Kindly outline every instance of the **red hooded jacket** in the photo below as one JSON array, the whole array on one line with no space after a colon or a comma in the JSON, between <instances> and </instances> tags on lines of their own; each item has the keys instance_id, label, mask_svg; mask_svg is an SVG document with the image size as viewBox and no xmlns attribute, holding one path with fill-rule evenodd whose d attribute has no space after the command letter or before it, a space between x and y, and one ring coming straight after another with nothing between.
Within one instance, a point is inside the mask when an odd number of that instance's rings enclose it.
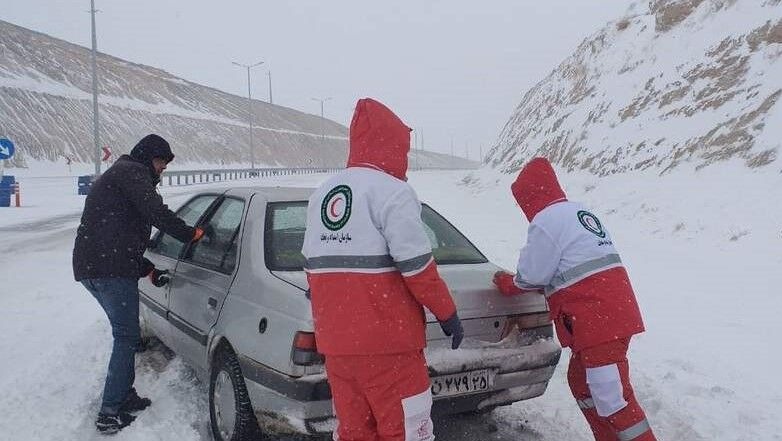
<instances>
[{"instance_id":1,"label":"red hooded jacket","mask_svg":"<svg viewBox=\"0 0 782 441\"><path fill-rule=\"evenodd\" d=\"M524 167L511 187L513 195L530 223L526 247L522 249L514 282L519 288L544 290L561 344L576 351L634 335L644 330L640 311L627 273L607 231L597 217L580 204L568 201L548 160L544 158L535 158Z\"/></svg>"},{"instance_id":2,"label":"red hooded jacket","mask_svg":"<svg viewBox=\"0 0 782 441\"><path fill-rule=\"evenodd\" d=\"M420 350L426 346L424 305L441 321L449 318L456 310L448 288L440 277L432 255L432 249L421 219L421 206L413 189L405 182L410 129L384 105L371 99L360 99L350 127L350 150L347 169L324 182L311 197L308 205L307 224L302 252L306 259L305 266L312 296L312 306L318 350L327 355L359 355L399 353Z\"/></svg>"},{"instance_id":3,"label":"red hooded jacket","mask_svg":"<svg viewBox=\"0 0 782 441\"><path fill-rule=\"evenodd\" d=\"M350 146L347 167L367 167L379 169L405 182L408 166L408 154L410 150L410 135L411 129L407 126L389 109L381 103L372 99L367 98L358 100L350 126Z\"/></svg>"}]
</instances>

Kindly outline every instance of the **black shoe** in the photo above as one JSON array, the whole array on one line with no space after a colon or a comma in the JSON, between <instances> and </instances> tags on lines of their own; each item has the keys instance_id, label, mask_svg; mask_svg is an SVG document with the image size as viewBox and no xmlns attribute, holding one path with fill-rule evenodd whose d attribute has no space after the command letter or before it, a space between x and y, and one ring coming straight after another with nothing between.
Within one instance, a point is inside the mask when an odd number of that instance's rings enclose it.
<instances>
[{"instance_id":1,"label":"black shoe","mask_svg":"<svg viewBox=\"0 0 782 441\"><path fill-rule=\"evenodd\" d=\"M125 400L119 409L120 413L130 413L142 411L151 405L151 400L148 398L140 397L136 392L135 388L131 388L129 393Z\"/></svg>"},{"instance_id":2,"label":"black shoe","mask_svg":"<svg viewBox=\"0 0 782 441\"><path fill-rule=\"evenodd\" d=\"M98 433L107 435L114 434L118 432L129 425L135 420L135 416L122 412L121 412L116 415L112 415L104 413L99 413L95 423Z\"/></svg>"}]
</instances>

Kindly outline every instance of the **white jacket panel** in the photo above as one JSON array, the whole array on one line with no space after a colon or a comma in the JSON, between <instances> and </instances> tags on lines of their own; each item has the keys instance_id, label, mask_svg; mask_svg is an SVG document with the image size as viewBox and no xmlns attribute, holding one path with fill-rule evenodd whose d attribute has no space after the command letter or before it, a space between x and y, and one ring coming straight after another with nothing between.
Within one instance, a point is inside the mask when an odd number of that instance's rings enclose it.
<instances>
[{"instance_id":1,"label":"white jacket panel","mask_svg":"<svg viewBox=\"0 0 782 441\"><path fill-rule=\"evenodd\" d=\"M544 288L547 295L551 294L599 272L622 265L610 235L597 217L579 203L567 201L554 204L544 209L534 217L528 230L527 242L520 255L515 282L520 288Z\"/></svg>"},{"instance_id":2,"label":"white jacket panel","mask_svg":"<svg viewBox=\"0 0 782 441\"><path fill-rule=\"evenodd\" d=\"M406 276L424 268L431 259L431 245L421 220L421 206L416 194L410 185L383 172L367 168L351 167L330 178L322 184L310 198L308 206L307 225L302 252L307 260L306 270L315 273L348 271L367 273L395 271L399 269ZM344 206L345 191L333 196L343 186L350 189L349 207ZM349 208L349 212L345 220L345 210Z\"/></svg>"}]
</instances>

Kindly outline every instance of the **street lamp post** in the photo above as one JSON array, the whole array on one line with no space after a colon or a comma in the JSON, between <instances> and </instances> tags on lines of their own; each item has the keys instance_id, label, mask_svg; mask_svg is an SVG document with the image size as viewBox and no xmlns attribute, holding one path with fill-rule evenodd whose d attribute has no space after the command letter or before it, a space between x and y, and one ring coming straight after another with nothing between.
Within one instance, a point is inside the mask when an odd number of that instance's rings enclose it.
<instances>
[{"instance_id":1,"label":"street lamp post","mask_svg":"<svg viewBox=\"0 0 782 441\"><path fill-rule=\"evenodd\" d=\"M255 164L253 140L253 117L252 106L251 83L251 79L250 72L251 68L259 66L263 64L263 60L250 65L243 64L236 62L232 62L234 65L245 68L247 72L248 96L248 114L249 136L249 144L251 164L251 169L255 169Z\"/></svg>"},{"instance_id":2,"label":"street lamp post","mask_svg":"<svg viewBox=\"0 0 782 441\"><path fill-rule=\"evenodd\" d=\"M413 131L414 137L414 148L415 168L417 171L419 168L419 154L420 152L418 144L418 131L414 129Z\"/></svg>"},{"instance_id":3,"label":"street lamp post","mask_svg":"<svg viewBox=\"0 0 782 441\"><path fill-rule=\"evenodd\" d=\"M320 102L321 129L321 134L322 142L325 142L325 126L324 107L324 103L332 99L332 97L327 97L322 99L318 98L310 98L315 101Z\"/></svg>"},{"instance_id":4,"label":"street lamp post","mask_svg":"<svg viewBox=\"0 0 782 441\"><path fill-rule=\"evenodd\" d=\"M269 71L267 72L269 87L269 103L272 104L273 104L272 85L272 78L271 71Z\"/></svg>"},{"instance_id":5,"label":"street lamp post","mask_svg":"<svg viewBox=\"0 0 782 441\"><path fill-rule=\"evenodd\" d=\"M93 124L94 146L94 156L95 176L97 177L100 173L100 151L99 129L98 86L97 61L97 43L96 26L95 13L97 12L95 8L95 1L91 0L91 27L92 49L91 57L92 69L92 84L93 106Z\"/></svg>"}]
</instances>

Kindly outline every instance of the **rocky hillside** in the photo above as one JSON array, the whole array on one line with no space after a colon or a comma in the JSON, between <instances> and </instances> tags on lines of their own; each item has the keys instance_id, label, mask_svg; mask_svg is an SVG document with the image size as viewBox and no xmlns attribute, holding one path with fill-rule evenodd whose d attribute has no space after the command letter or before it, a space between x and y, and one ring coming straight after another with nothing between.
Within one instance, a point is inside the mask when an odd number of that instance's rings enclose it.
<instances>
[{"instance_id":1,"label":"rocky hillside","mask_svg":"<svg viewBox=\"0 0 782 441\"><path fill-rule=\"evenodd\" d=\"M632 7L627 16L611 23L584 41L575 52L542 81L526 93L487 157L490 166L508 173L516 171L531 157L543 155L569 170L583 169L599 175L642 169L653 169L663 173L684 164L699 168L730 159L740 160L750 167L777 167L782 140L782 7L780 0L655 0Z\"/></svg>"}]
</instances>

